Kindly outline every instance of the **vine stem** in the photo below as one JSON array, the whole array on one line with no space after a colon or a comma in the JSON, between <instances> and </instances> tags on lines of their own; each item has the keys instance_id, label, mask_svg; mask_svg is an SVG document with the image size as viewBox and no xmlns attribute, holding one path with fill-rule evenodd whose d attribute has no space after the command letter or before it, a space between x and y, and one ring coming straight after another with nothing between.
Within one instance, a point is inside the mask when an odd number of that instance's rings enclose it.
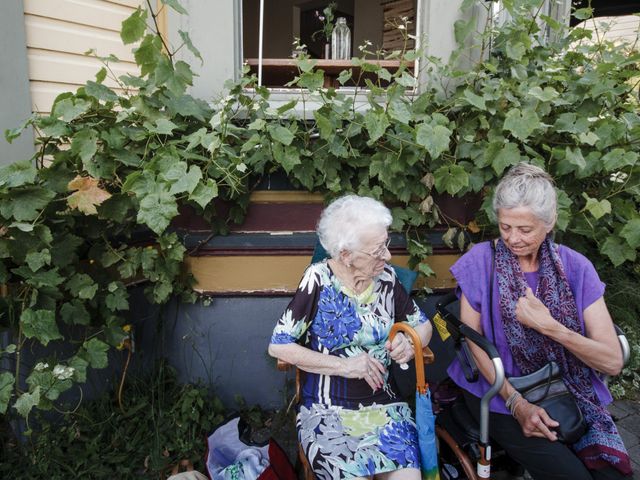
<instances>
[{"instance_id":1,"label":"vine stem","mask_svg":"<svg viewBox=\"0 0 640 480\"><path fill-rule=\"evenodd\" d=\"M158 22L158 14L160 13L160 9L157 13L152 8L150 0L146 0L147 6L150 13L155 27L155 33L160 39L162 43L164 49L172 64L174 59L173 54L170 50L165 40L164 36L160 30Z\"/></svg>"}]
</instances>

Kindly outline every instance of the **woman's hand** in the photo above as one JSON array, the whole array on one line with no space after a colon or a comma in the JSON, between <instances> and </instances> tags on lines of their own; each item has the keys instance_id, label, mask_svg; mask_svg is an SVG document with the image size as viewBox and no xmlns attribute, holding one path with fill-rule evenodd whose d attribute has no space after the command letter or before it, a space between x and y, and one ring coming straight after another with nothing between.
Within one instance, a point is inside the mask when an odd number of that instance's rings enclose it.
<instances>
[{"instance_id":1,"label":"woman's hand","mask_svg":"<svg viewBox=\"0 0 640 480\"><path fill-rule=\"evenodd\" d=\"M537 331L544 334L543 330L547 329L557 322L552 318L548 309L534 294L531 289L527 287L525 296L519 298L516 304L515 314L518 321L524 325Z\"/></svg>"},{"instance_id":2,"label":"woman's hand","mask_svg":"<svg viewBox=\"0 0 640 480\"><path fill-rule=\"evenodd\" d=\"M384 378L386 374L386 369L379 361L371 357L366 353L362 353L354 357L344 358L343 359L345 366L345 372L344 376L348 378L353 378L364 379L371 387L374 391L382 387L384 382Z\"/></svg>"},{"instance_id":3,"label":"woman's hand","mask_svg":"<svg viewBox=\"0 0 640 480\"><path fill-rule=\"evenodd\" d=\"M408 337L401 333L397 333L391 343L388 339L384 347L390 352L390 356L392 360L398 363L406 363L413 359L415 355L414 347Z\"/></svg>"},{"instance_id":4,"label":"woman's hand","mask_svg":"<svg viewBox=\"0 0 640 480\"><path fill-rule=\"evenodd\" d=\"M559 423L551 418L543 408L529 402L521 396L516 401L513 410L513 416L520 424L523 432L526 437L535 437L546 438L551 441L557 441L557 434L550 429L557 427Z\"/></svg>"}]
</instances>

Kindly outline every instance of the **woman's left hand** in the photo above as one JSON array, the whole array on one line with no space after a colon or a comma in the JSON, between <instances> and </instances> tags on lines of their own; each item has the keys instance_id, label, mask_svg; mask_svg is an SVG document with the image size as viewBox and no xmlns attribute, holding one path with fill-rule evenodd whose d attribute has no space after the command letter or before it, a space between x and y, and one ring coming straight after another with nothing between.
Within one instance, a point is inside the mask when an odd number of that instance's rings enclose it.
<instances>
[{"instance_id":1,"label":"woman's left hand","mask_svg":"<svg viewBox=\"0 0 640 480\"><path fill-rule=\"evenodd\" d=\"M534 329L543 334L543 330L550 327L555 321L551 316L547 307L535 296L530 288L526 288L526 296L519 298L516 304L515 314L518 321L526 326Z\"/></svg>"},{"instance_id":2,"label":"woman's left hand","mask_svg":"<svg viewBox=\"0 0 640 480\"><path fill-rule=\"evenodd\" d=\"M398 363L406 363L413 359L415 355L414 347L408 338L403 333L398 333L391 343L388 339L384 346L390 353L391 359Z\"/></svg>"}]
</instances>

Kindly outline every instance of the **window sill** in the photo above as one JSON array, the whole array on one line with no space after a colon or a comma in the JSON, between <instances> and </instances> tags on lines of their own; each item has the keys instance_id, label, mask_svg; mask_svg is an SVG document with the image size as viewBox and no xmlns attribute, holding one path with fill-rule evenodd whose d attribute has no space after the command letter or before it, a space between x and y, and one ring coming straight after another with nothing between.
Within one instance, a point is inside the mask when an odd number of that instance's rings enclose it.
<instances>
[{"instance_id":1,"label":"window sill","mask_svg":"<svg viewBox=\"0 0 640 480\"><path fill-rule=\"evenodd\" d=\"M262 84L267 87L272 88L285 88L284 85L294 79L298 74L297 60L292 58L267 58L262 60ZM324 87L340 88L341 86L337 79L340 73L350 68L353 72L352 78L358 78L360 75L360 67L354 64L352 60L334 60L318 59L313 61L315 62L315 68L320 69L324 71ZM379 66L388 70L392 73L398 70L401 64L401 60L368 60L367 63ZM257 74L259 59L255 58L248 58L244 60L249 67L251 73ZM375 74L370 73L362 74L361 85L358 86L364 86L364 77L374 78ZM411 72L413 70L414 64L412 63L408 65ZM354 82L348 82L352 85L344 85L355 87Z\"/></svg>"}]
</instances>

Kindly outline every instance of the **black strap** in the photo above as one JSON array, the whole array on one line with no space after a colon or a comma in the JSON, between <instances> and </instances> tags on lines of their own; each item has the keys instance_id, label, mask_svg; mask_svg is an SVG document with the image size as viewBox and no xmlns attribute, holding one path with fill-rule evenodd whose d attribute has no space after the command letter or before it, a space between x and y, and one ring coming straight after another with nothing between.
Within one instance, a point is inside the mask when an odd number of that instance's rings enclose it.
<instances>
[{"instance_id":1,"label":"black strap","mask_svg":"<svg viewBox=\"0 0 640 480\"><path fill-rule=\"evenodd\" d=\"M495 346L496 343L494 322L493 315L493 287L495 271L495 265L496 249L495 245L494 240L490 240L491 249L492 253L492 261L491 274L489 280L489 294L490 298L489 305L489 315L492 333L492 342Z\"/></svg>"}]
</instances>

